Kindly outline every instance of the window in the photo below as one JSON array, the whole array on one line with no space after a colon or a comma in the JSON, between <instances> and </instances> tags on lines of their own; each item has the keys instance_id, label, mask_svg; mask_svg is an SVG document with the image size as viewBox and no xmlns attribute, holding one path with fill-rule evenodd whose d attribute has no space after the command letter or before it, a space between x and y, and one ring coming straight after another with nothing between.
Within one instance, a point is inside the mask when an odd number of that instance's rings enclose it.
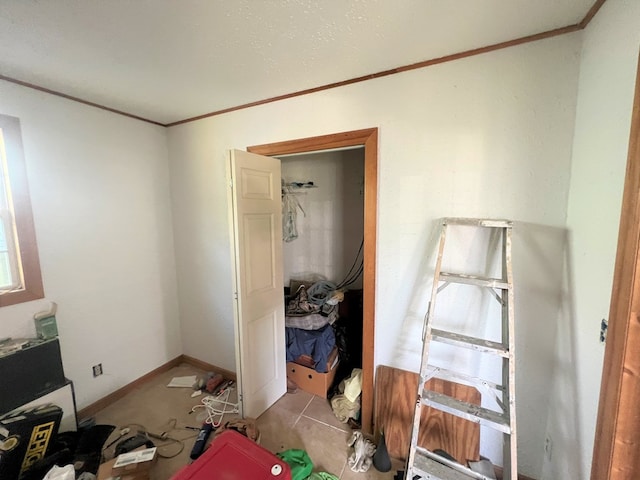
<instances>
[{"instance_id":1,"label":"window","mask_svg":"<svg viewBox=\"0 0 640 480\"><path fill-rule=\"evenodd\" d=\"M27 181L19 119L11 116L0 115L0 307L24 302L44 297L36 239Z\"/></svg>"}]
</instances>

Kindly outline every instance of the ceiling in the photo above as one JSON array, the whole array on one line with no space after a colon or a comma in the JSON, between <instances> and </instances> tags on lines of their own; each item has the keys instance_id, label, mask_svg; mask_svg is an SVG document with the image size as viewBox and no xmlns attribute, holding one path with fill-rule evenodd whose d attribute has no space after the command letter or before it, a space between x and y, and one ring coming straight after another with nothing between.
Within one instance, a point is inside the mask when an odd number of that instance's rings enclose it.
<instances>
[{"instance_id":1,"label":"ceiling","mask_svg":"<svg viewBox=\"0 0 640 480\"><path fill-rule=\"evenodd\" d=\"M165 124L211 112L493 44L580 23L594 4L594 0L169 0L0 0L0 75L36 85Z\"/></svg>"}]
</instances>

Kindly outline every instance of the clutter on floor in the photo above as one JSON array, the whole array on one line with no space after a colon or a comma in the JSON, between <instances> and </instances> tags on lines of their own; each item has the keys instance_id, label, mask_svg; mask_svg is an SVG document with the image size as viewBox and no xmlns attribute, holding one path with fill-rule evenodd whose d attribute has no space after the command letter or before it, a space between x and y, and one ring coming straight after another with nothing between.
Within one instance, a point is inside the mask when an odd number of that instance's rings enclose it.
<instances>
[{"instance_id":1,"label":"clutter on floor","mask_svg":"<svg viewBox=\"0 0 640 480\"><path fill-rule=\"evenodd\" d=\"M384 434L384 432L381 432L377 447L375 453L373 457L373 462L374 466L378 471L382 472L386 472L390 471L392 467L391 462L386 445Z\"/></svg>"},{"instance_id":2,"label":"clutter on floor","mask_svg":"<svg viewBox=\"0 0 640 480\"><path fill-rule=\"evenodd\" d=\"M193 463L185 467L174 476L172 480L208 480L212 478L232 478L292 480L290 468L288 464L272 453L236 431L226 430L214 438L210 445L200 458Z\"/></svg>"},{"instance_id":3,"label":"clutter on floor","mask_svg":"<svg viewBox=\"0 0 640 480\"><path fill-rule=\"evenodd\" d=\"M167 385L167 387L178 388L193 388L197 381L197 377L195 375L191 376L174 377Z\"/></svg>"},{"instance_id":4,"label":"clutter on floor","mask_svg":"<svg viewBox=\"0 0 640 480\"><path fill-rule=\"evenodd\" d=\"M151 478L169 479L165 472L179 472L172 480L195 480L207 478L207 468L211 468L211 456L216 456L216 469L221 456L211 447L231 433L246 439L239 443L235 441L223 449L225 455L240 444L243 452L256 452L255 456L269 459L271 469L281 461L281 474L270 478L281 480L292 477L282 476L288 471L292 476L295 469L285 460L276 456L276 452L286 453L287 448L275 449L271 440L271 451L261 445L261 433L254 419L238 417L233 382L223 378L209 393L205 384L217 376L211 373L200 375L187 387L191 380L190 368L183 366L172 370L175 376L164 375L148 393L160 398L179 398L184 410L179 420L174 418L158 421L158 416L131 417L146 424L121 423L122 417L112 417L119 420L110 426L108 417L102 417L103 424L96 425L93 419L83 421L76 432L69 432L52 437L45 457L19 480L105 480L117 475L123 480L147 480ZM349 450L345 429L344 454L338 471L330 468L325 457L319 457L319 466L315 468L311 456L303 449L311 469L306 466L304 480L337 480L343 470L351 468L348 462ZM347 380L341 394L352 398L360 396L357 370ZM327 406L326 417L314 417L333 424L333 431L340 431L332 421L328 402L324 402ZM186 378L178 381L185 387L167 387L173 378ZM197 398L190 397L200 386L205 391ZM0 480L15 480L18 476L6 477L0 475ZM307 393L303 393L307 405L311 403L311 398ZM255 468L254 472L258 472L262 466L247 467L246 462L241 467ZM143 461L144 455L152 451L154 455ZM168 413L166 404L157 410ZM304 438L300 440L302 445L309 445ZM370 455L367 463L375 465ZM269 438L273 439L273 431L269 429ZM125 402L124 411L131 411ZM250 443L258 448L247 447ZM142 402L147 405L147 397ZM183 463L175 463L178 458ZM254 476L244 478L264 478Z\"/></svg>"},{"instance_id":5,"label":"clutter on floor","mask_svg":"<svg viewBox=\"0 0 640 480\"><path fill-rule=\"evenodd\" d=\"M306 355L302 355L297 358L295 362L287 362L286 368L288 381L288 389L293 392L298 388L323 398L327 398L327 393L334 381L336 373L336 367L339 361L337 348L333 348L327 361L324 367L325 373L319 373L310 357Z\"/></svg>"},{"instance_id":6,"label":"clutter on floor","mask_svg":"<svg viewBox=\"0 0 640 480\"><path fill-rule=\"evenodd\" d=\"M291 480L306 480L312 472L313 468L313 464L307 452L301 449L289 449L276 454L277 457L285 461L291 467Z\"/></svg>"},{"instance_id":7,"label":"clutter on floor","mask_svg":"<svg viewBox=\"0 0 640 480\"><path fill-rule=\"evenodd\" d=\"M479 473L484 476L488 479L494 480L497 478L495 474L495 469L493 465L489 460L485 458L481 458L478 462L470 461L468 462L469 468L473 471Z\"/></svg>"},{"instance_id":8,"label":"clutter on floor","mask_svg":"<svg viewBox=\"0 0 640 480\"><path fill-rule=\"evenodd\" d=\"M360 401L362 382L362 369L354 369L349 377L341 381L338 387L338 394L334 395L331 400L331 406L336 417L341 423L348 423L349 419L358 420L361 408Z\"/></svg>"},{"instance_id":9,"label":"clutter on floor","mask_svg":"<svg viewBox=\"0 0 640 480\"><path fill-rule=\"evenodd\" d=\"M376 425L384 431L386 444L390 456L394 458L407 458L409 449L413 411L415 405L419 374L395 368L379 365L376 371L375 392L376 404L375 411ZM480 428L478 424L434 409L424 408L421 417L421 426L418 438L418 445L431 450L441 448L447 451L460 462L471 460L479 460ZM439 379L431 379L430 388L472 404L480 405L481 394L473 387Z\"/></svg>"},{"instance_id":10,"label":"clutter on floor","mask_svg":"<svg viewBox=\"0 0 640 480\"><path fill-rule=\"evenodd\" d=\"M46 459L56 455L61 458L73 459L76 451L80 434L77 429L73 384L64 375L59 341L55 336L55 305L52 310L35 316L37 338L5 338L0 341L0 434L0 479L32 478L41 480L50 468L46 468Z\"/></svg>"},{"instance_id":11,"label":"clutter on floor","mask_svg":"<svg viewBox=\"0 0 640 480\"><path fill-rule=\"evenodd\" d=\"M331 365L328 361L335 348L335 333L331 326L337 318L338 312L337 304L332 305L326 304L328 291L336 286L325 282L316 282L309 287L309 291L304 283L300 284L286 304L285 311L286 356L287 362L294 362L304 364L321 374L329 371L336 365ZM312 357L310 361L299 361L300 356ZM309 292L315 292L316 296L311 296ZM318 285L322 285L322 294Z\"/></svg>"},{"instance_id":12,"label":"clutter on floor","mask_svg":"<svg viewBox=\"0 0 640 480\"><path fill-rule=\"evenodd\" d=\"M300 389L324 398L330 398L334 395L333 388L342 378L349 375L353 368L360 368L362 364L362 322L361 291L349 291L345 289L357 278L359 270L354 270L349 278L337 285L325 280L310 282L291 279L289 287L285 288L285 326L288 391L293 392Z\"/></svg>"},{"instance_id":13,"label":"clutter on floor","mask_svg":"<svg viewBox=\"0 0 640 480\"><path fill-rule=\"evenodd\" d=\"M351 470L355 472L367 472L370 468L373 462L373 458L376 448L374 444L370 440L366 439L361 431L355 431L352 435L347 444L354 449L348 459L348 464Z\"/></svg>"},{"instance_id":14,"label":"clutter on floor","mask_svg":"<svg viewBox=\"0 0 640 480\"><path fill-rule=\"evenodd\" d=\"M204 385L210 384L210 386L204 386L207 390L211 389L212 395L207 395L201 399L201 403L193 407L191 411L196 412L200 410L204 411L204 422L217 428L226 414L230 413L239 414L238 404L230 401L230 394L233 389L233 380L225 381L220 375L220 380L213 382L209 379Z\"/></svg>"},{"instance_id":15,"label":"clutter on floor","mask_svg":"<svg viewBox=\"0 0 640 480\"><path fill-rule=\"evenodd\" d=\"M137 477L144 476L149 476L152 467L157 460L157 447L147 448L140 447L130 452L121 454L109 462L101 465L98 475L98 480L102 480L101 475L104 475L105 479L116 476L120 477L129 475Z\"/></svg>"},{"instance_id":16,"label":"clutter on floor","mask_svg":"<svg viewBox=\"0 0 640 480\"><path fill-rule=\"evenodd\" d=\"M453 464L457 463L461 466L468 464L469 469L481 475L483 479L490 480L495 480L497 479L494 466L488 459L484 458L478 461L470 461L463 463L457 462L455 458L445 451L437 448L433 453L437 454L444 459L449 461ZM394 477L394 480L405 480L405 470L399 470ZM421 477L414 475L413 479L417 480ZM471 477L465 475L466 479Z\"/></svg>"}]
</instances>

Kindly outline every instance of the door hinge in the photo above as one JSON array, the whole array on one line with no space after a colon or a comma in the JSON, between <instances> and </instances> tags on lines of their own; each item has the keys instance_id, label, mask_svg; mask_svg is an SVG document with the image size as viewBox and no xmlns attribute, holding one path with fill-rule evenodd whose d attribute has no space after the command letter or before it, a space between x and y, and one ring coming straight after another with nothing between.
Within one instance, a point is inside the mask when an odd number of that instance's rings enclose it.
<instances>
[{"instance_id":1,"label":"door hinge","mask_svg":"<svg viewBox=\"0 0 640 480\"><path fill-rule=\"evenodd\" d=\"M237 300L238 298L238 293L236 292L234 292L234 299Z\"/></svg>"}]
</instances>

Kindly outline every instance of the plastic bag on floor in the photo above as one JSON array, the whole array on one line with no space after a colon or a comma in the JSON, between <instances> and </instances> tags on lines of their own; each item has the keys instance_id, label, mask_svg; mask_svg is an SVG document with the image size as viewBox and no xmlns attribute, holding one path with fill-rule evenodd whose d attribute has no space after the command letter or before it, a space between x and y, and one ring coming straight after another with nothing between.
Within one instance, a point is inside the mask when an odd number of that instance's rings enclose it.
<instances>
[{"instance_id":1,"label":"plastic bag on floor","mask_svg":"<svg viewBox=\"0 0 640 480\"><path fill-rule=\"evenodd\" d=\"M304 480L308 478L313 469L313 464L309 456L305 450L297 449L290 449L276 454L279 458L285 461L291 467L291 476L292 480Z\"/></svg>"},{"instance_id":2,"label":"plastic bag on floor","mask_svg":"<svg viewBox=\"0 0 640 480\"><path fill-rule=\"evenodd\" d=\"M42 480L75 480L75 471L74 466L70 464L63 467L61 467L54 465L45 476Z\"/></svg>"},{"instance_id":3,"label":"plastic bag on floor","mask_svg":"<svg viewBox=\"0 0 640 480\"><path fill-rule=\"evenodd\" d=\"M372 464L372 458L376 449L372 442L364 438L363 434L359 431L355 431L347 444L355 449L348 459L348 463L352 471L357 472L367 472Z\"/></svg>"},{"instance_id":4,"label":"plastic bag on floor","mask_svg":"<svg viewBox=\"0 0 640 480\"><path fill-rule=\"evenodd\" d=\"M310 475L307 480L339 480L337 476L330 474L326 472L315 472Z\"/></svg>"}]
</instances>

